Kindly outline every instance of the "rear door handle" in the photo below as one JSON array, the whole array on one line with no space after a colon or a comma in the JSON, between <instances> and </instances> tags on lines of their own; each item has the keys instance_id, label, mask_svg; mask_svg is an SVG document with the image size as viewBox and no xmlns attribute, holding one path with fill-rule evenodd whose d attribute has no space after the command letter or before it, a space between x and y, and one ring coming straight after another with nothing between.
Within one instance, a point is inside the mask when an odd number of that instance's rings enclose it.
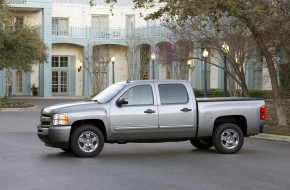
<instances>
[{"instance_id":1,"label":"rear door handle","mask_svg":"<svg viewBox=\"0 0 290 190\"><path fill-rule=\"evenodd\" d=\"M144 111L144 113L151 114L151 113L155 113L155 111L150 109L146 109L148 110Z\"/></svg>"},{"instance_id":2,"label":"rear door handle","mask_svg":"<svg viewBox=\"0 0 290 190\"><path fill-rule=\"evenodd\" d=\"M193 110L188 108L184 108L179 111L185 112L189 112Z\"/></svg>"}]
</instances>

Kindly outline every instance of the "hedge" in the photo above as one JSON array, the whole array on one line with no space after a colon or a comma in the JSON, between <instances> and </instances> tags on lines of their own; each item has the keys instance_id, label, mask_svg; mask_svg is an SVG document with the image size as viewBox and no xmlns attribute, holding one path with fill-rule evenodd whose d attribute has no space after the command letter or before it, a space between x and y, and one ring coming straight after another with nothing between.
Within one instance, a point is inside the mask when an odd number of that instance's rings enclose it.
<instances>
[{"instance_id":1,"label":"hedge","mask_svg":"<svg viewBox=\"0 0 290 190\"><path fill-rule=\"evenodd\" d=\"M252 89L254 90L249 90L250 96L251 97L261 98L266 99L273 99L273 95L272 90L256 90ZM222 89L208 89L208 93L209 91L211 95L208 97L224 97L224 90ZM235 90L234 92L228 91L228 93L227 93L229 97L234 96L240 97L241 95L241 90ZM203 97L203 89L193 89L194 93L196 97Z\"/></svg>"}]
</instances>

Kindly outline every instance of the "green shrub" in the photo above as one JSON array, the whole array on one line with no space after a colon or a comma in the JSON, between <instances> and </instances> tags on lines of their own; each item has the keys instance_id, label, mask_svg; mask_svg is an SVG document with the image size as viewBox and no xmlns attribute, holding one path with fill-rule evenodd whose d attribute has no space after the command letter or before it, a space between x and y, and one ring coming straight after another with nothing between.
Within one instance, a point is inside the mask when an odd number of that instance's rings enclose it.
<instances>
[{"instance_id":1,"label":"green shrub","mask_svg":"<svg viewBox=\"0 0 290 190\"><path fill-rule=\"evenodd\" d=\"M28 107L32 107L35 105L29 104L22 102L17 101L5 98L0 98L0 108L17 108Z\"/></svg>"},{"instance_id":2,"label":"green shrub","mask_svg":"<svg viewBox=\"0 0 290 190\"><path fill-rule=\"evenodd\" d=\"M249 90L250 96L251 97L267 99L273 99L273 94L271 90ZM211 97L224 97L224 90L222 89L208 89L208 93L209 91L210 93L212 94L207 96ZM203 89L198 89L194 88L193 90L196 97L203 97ZM232 96L233 96L232 93L239 94L237 95L241 94L241 90L235 90L235 92L232 92L228 91L228 93L227 93L229 97ZM199 92L201 92L202 95L199 95Z\"/></svg>"},{"instance_id":3,"label":"green shrub","mask_svg":"<svg viewBox=\"0 0 290 190\"><path fill-rule=\"evenodd\" d=\"M273 96L273 92L270 90L249 90L250 95L251 97L262 98L267 99L271 99L275 98Z\"/></svg>"}]
</instances>

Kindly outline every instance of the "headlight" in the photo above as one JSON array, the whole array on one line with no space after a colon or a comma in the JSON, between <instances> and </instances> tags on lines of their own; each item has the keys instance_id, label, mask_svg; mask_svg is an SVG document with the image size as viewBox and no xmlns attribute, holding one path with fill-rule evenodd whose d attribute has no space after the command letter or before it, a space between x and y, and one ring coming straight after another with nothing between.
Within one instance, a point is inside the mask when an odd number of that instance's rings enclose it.
<instances>
[{"instance_id":1,"label":"headlight","mask_svg":"<svg viewBox=\"0 0 290 190\"><path fill-rule=\"evenodd\" d=\"M68 123L68 114L64 113L60 114L54 114L53 117L53 125L67 125Z\"/></svg>"}]
</instances>

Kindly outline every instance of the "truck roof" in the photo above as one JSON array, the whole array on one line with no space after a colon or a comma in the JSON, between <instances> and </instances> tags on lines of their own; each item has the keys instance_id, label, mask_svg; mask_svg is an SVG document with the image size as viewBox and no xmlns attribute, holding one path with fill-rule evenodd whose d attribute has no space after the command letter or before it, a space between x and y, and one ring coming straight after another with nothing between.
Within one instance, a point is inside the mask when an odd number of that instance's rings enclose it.
<instances>
[{"instance_id":1,"label":"truck roof","mask_svg":"<svg viewBox=\"0 0 290 190\"><path fill-rule=\"evenodd\" d=\"M129 81L131 80L120 82L119 82L120 84L129 83L141 83L156 82L160 82L164 83L169 82L167 83L174 82L182 82L180 83L189 82L185 80L171 79L167 79L165 80L135 80Z\"/></svg>"}]
</instances>

